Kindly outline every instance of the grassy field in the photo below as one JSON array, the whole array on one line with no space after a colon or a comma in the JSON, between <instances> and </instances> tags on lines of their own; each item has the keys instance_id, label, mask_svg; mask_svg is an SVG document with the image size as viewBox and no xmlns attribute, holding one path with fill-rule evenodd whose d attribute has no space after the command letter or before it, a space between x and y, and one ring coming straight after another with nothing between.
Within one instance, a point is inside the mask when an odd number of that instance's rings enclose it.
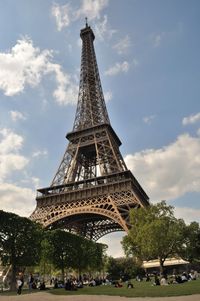
<instances>
[{"instance_id":1,"label":"grassy field","mask_svg":"<svg viewBox=\"0 0 200 301\"><path fill-rule=\"evenodd\" d=\"M50 293L57 295L75 295L79 294L92 295L111 295L131 297L157 297L178 296L183 295L200 294L200 279L198 280L189 282L181 284L173 284L166 286L152 286L152 284L148 282L139 282L133 281L134 288L130 289L127 288L126 284L121 288L116 288L112 286L85 287L76 291L67 291L63 289L56 289L50 290Z\"/></svg>"},{"instance_id":2,"label":"grassy field","mask_svg":"<svg viewBox=\"0 0 200 301\"><path fill-rule=\"evenodd\" d=\"M159 297L178 296L185 295L200 294L200 279L181 284L173 284L166 286L152 286L152 284L148 282L139 282L133 281L134 288L130 289L127 288L126 284L121 288L116 288L113 286L109 286L85 287L76 291L67 291L64 289L51 289L46 292L56 295L110 295L114 296L137 297ZM8 292L0 292L0 296L7 295L16 295L16 292L12 292L6 291ZM28 289L24 289L21 294L29 294ZM39 290L32 291L35 293L39 292Z\"/></svg>"}]
</instances>

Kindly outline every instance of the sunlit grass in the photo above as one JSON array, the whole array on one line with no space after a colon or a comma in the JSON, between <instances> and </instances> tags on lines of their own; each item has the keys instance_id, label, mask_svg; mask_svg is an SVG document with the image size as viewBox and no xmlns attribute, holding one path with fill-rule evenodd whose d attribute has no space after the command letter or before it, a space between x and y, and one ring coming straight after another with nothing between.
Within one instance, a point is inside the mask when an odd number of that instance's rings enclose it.
<instances>
[{"instance_id":1,"label":"sunlit grass","mask_svg":"<svg viewBox=\"0 0 200 301\"><path fill-rule=\"evenodd\" d=\"M125 283L122 288L116 288L113 286L105 286L89 287L85 287L76 291L67 291L64 289L56 289L50 290L50 293L57 295L111 295L116 296L139 297L157 297L174 296L187 295L196 294L200 294L200 280L196 280L181 284L173 284L166 286L154 286L149 282L139 282L133 281L134 288L128 289Z\"/></svg>"},{"instance_id":2,"label":"sunlit grass","mask_svg":"<svg viewBox=\"0 0 200 301\"><path fill-rule=\"evenodd\" d=\"M124 283L122 288L116 288L111 285L91 287L87 286L83 288L76 291L67 291L64 289L54 289L46 290L46 292L56 295L110 295L114 296L137 297L157 297L178 296L185 295L200 294L200 279L188 282L181 284L173 284L166 286L152 286L152 283L143 281L143 282L132 281L134 287L130 289L127 288L127 284ZM5 292L0 292L0 296L6 296L17 295L17 292L3 291ZM23 289L21 294L30 294L29 289ZM34 290L30 293L35 293L39 292L39 290Z\"/></svg>"}]
</instances>

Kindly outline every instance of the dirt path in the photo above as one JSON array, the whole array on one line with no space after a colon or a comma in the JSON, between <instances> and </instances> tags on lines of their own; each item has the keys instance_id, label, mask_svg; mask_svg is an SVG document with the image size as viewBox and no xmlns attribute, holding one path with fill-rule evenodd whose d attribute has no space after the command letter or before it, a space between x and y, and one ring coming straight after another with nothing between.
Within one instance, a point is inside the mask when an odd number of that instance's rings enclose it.
<instances>
[{"instance_id":1,"label":"dirt path","mask_svg":"<svg viewBox=\"0 0 200 301\"><path fill-rule=\"evenodd\" d=\"M27 301L145 301L196 301L200 301L200 295L181 296L177 297L164 297L166 298L161 297L157 298L158 297L149 298L151 297L139 298L140 297L132 298L123 297L111 296L92 296L87 295L67 296L65 295L61 296L57 295L53 295L49 293L43 292L38 292L40 293L35 293L26 295L6 296L0 296L0 301L20 301L18 300Z\"/></svg>"}]
</instances>

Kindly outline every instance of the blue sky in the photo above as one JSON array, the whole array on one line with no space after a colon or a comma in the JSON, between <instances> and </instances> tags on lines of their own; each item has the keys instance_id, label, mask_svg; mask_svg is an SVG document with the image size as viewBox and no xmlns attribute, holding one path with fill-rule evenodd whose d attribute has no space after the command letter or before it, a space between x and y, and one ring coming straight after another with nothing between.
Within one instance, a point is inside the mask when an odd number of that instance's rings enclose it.
<instances>
[{"instance_id":1,"label":"blue sky","mask_svg":"<svg viewBox=\"0 0 200 301\"><path fill-rule=\"evenodd\" d=\"M199 55L200 51L200 2L196 0L88 0L61 1L39 0L0 1L0 186L0 208L27 216L35 209L36 188L48 186L52 180L67 145L65 134L72 130L78 94L81 47L81 42L79 37L80 29L84 27L86 15L96 37L95 47L102 85L112 125L122 142L121 151L128 166L149 196L152 204L164 199L175 208L175 214L188 222L195 220L200 221L200 69ZM109 244L109 253L116 257L122 254L120 241L123 234L116 233L104 237L102 241Z\"/></svg>"}]
</instances>

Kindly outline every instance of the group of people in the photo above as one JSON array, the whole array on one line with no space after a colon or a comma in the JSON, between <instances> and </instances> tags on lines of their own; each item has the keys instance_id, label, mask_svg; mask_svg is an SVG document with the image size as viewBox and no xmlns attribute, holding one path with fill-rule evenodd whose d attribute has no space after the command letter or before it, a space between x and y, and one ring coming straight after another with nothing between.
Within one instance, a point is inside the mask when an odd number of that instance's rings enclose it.
<instances>
[{"instance_id":1,"label":"group of people","mask_svg":"<svg viewBox=\"0 0 200 301\"><path fill-rule=\"evenodd\" d=\"M46 286L44 280L40 281L36 281L38 280L33 277L32 273L31 272L28 277L28 282L27 282L29 290L30 292L31 290L39 288L41 290L45 290L46 288ZM22 291L22 289L24 285L24 274L21 272L19 272L16 283L17 285L17 294L20 295Z\"/></svg>"},{"instance_id":2,"label":"group of people","mask_svg":"<svg viewBox=\"0 0 200 301\"><path fill-rule=\"evenodd\" d=\"M71 276L64 282L58 281L57 277L56 279L52 278L50 285L54 284L53 285L54 288L59 288L61 287L71 291L79 288L83 288L84 285L93 286L101 285L112 284L116 287L122 287L122 283L117 281L114 282L107 279L108 278L86 279L77 279ZM155 286L159 286L157 285L163 286L171 284L178 284L197 279L198 275L197 271L192 271L189 273L183 272L180 276L174 273L171 277L167 278L167 275L164 274L159 277L157 273L154 273L153 283L149 274L146 274L145 277L147 282L149 281ZM46 286L44 280L40 281L36 280L31 272L28 278L27 284L30 292L34 289L46 290ZM19 272L17 279L17 294L21 294L24 283L24 276L22 272ZM127 284L127 288L133 288L133 284L129 281ZM136 278L137 281L143 281L142 277L138 275Z\"/></svg>"},{"instance_id":3,"label":"group of people","mask_svg":"<svg viewBox=\"0 0 200 301\"><path fill-rule=\"evenodd\" d=\"M65 289L68 290L77 290L79 288L83 288L84 285L87 285L91 287L97 286L103 284L103 282L104 280L98 278L84 279L81 278L77 279L75 277L71 277L67 279L65 283Z\"/></svg>"},{"instance_id":4,"label":"group of people","mask_svg":"<svg viewBox=\"0 0 200 301\"><path fill-rule=\"evenodd\" d=\"M193 271L188 272L190 273L184 272L180 275L176 275L176 274L173 275L171 280L170 283L177 284L183 283L188 281L195 280L197 279L198 275L198 273L197 272L192 270Z\"/></svg>"},{"instance_id":5,"label":"group of people","mask_svg":"<svg viewBox=\"0 0 200 301\"><path fill-rule=\"evenodd\" d=\"M197 274L199 273L192 271L190 273L184 272L180 275L176 274L174 274L170 277L168 279L167 275L161 275L160 279L156 273L154 276L154 280L153 285L159 285L163 286L171 284L178 284L193 280L196 280L198 275Z\"/></svg>"}]
</instances>

